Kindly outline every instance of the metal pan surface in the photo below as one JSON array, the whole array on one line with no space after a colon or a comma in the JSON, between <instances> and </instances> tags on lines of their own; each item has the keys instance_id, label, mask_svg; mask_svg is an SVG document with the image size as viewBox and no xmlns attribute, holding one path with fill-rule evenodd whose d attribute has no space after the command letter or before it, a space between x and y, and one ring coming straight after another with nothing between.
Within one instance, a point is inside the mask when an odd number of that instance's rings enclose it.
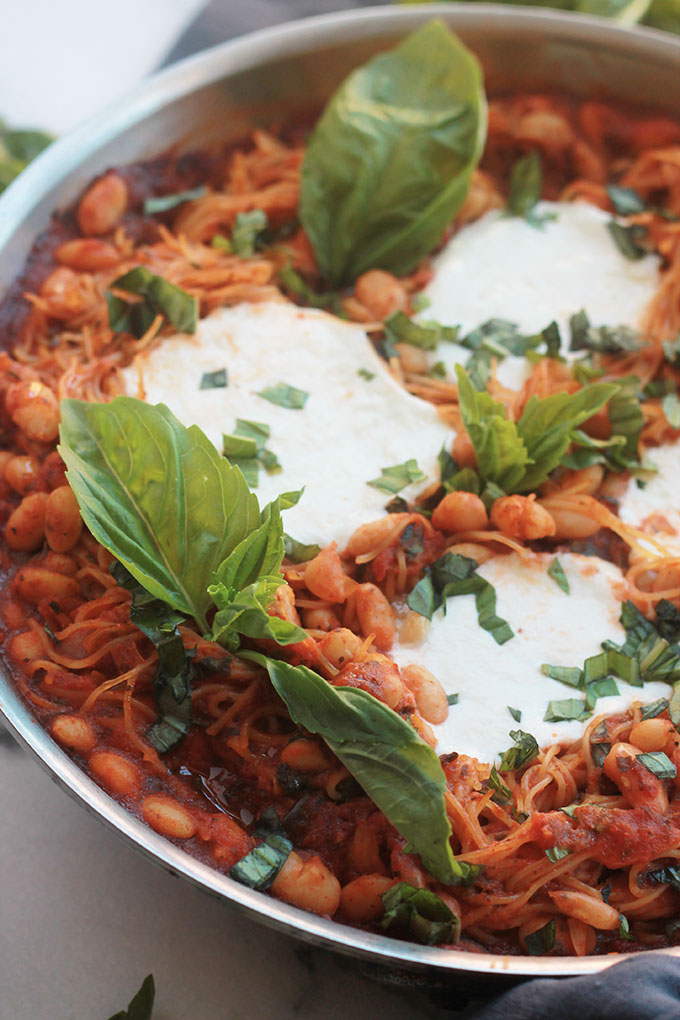
<instances>
[{"instance_id":1,"label":"metal pan surface","mask_svg":"<svg viewBox=\"0 0 680 1020\"><path fill-rule=\"evenodd\" d=\"M21 269L35 237L48 225L51 213L72 203L92 176L112 165L123 165L159 154L173 146L188 148L244 138L254 127L290 121L320 107L347 73L430 17L443 18L477 54L484 65L489 93L542 89L580 97L607 98L680 117L680 40L651 30L626 29L598 19L487 4L463 4L452 6L431 5L366 9L317 17L258 32L215 48L155 75L123 100L53 145L0 198L0 297ZM0 665L0 709L15 736L34 753L54 780L111 828L157 864L268 925L315 944L357 957L370 967L420 975L430 984L464 983L482 988L528 977L592 974L622 959L618 955L584 958L537 958L474 954L426 947L360 931L302 911L250 889L207 867L142 824L95 785L48 736L12 688L5 670Z\"/></svg>"}]
</instances>

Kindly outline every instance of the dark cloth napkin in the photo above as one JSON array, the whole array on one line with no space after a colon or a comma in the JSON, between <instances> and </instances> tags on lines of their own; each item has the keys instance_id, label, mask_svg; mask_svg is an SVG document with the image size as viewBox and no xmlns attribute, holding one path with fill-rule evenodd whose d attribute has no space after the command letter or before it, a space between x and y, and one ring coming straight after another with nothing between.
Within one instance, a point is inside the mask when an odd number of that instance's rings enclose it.
<instances>
[{"instance_id":1,"label":"dark cloth napkin","mask_svg":"<svg viewBox=\"0 0 680 1020\"><path fill-rule=\"evenodd\" d=\"M638 955L597 975L577 978L532 980L518 986L471 1012L465 1011L464 1020L665 1020L680 1019L680 960L663 953ZM303 17L345 9L355 9L370 5L359 0L263 0L212 0L199 14L165 59L165 65L231 38L259 29ZM372 0L372 6L386 5L390 0Z\"/></svg>"}]
</instances>

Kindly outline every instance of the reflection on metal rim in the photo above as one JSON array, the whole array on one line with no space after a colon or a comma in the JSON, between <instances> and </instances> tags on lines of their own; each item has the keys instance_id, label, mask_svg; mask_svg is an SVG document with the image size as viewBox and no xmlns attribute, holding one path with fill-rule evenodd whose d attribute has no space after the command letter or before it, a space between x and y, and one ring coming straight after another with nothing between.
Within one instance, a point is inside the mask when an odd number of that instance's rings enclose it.
<instances>
[{"instance_id":1,"label":"reflection on metal rim","mask_svg":"<svg viewBox=\"0 0 680 1020\"><path fill-rule=\"evenodd\" d=\"M130 96L50 147L0 198L0 294L20 271L35 236L46 226L53 210L69 204L93 175L110 165L135 161L158 153L175 143L196 145L200 138L243 138L249 126L274 122L282 113L321 105L337 82L355 65L429 17L445 19L481 57L494 90L538 87L651 104L680 117L680 98L675 87L680 69L680 41L655 31L624 29L603 21L554 12L510 9L499 5L459 4L453 10L433 4L407 8L375 8L322 16L260 32L220 46L154 76ZM14 691L4 670L0 674L0 708L16 736L32 751L55 780L108 825L156 863L276 929L367 961L440 979L497 975L513 980L534 976L561 976L594 973L622 959L619 955L585 958L538 958L475 954L420 946L357 930L302 911L243 886L203 864L149 829L96 786L44 731Z\"/></svg>"}]
</instances>

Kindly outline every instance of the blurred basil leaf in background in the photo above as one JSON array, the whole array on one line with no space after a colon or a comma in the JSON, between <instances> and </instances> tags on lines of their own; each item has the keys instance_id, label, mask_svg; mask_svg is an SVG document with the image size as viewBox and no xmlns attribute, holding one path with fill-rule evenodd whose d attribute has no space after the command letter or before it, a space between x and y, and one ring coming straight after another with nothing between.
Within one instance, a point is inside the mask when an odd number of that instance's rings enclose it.
<instances>
[{"instance_id":1,"label":"blurred basil leaf in background","mask_svg":"<svg viewBox=\"0 0 680 1020\"><path fill-rule=\"evenodd\" d=\"M642 24L659 29L680 33L680 0L496 0L496 2L514 6L528 6L544 8L552 8L582 14L594 15L612 19L624 25ZM402 3L422 3L428 0L401 0Z\"/></svg>"},{"instance_id":2,"label":"blurred basil leaf in background","mask_svg":"<svg viewBox=\"0 0 680 1020\"><path fill-rule=\"evenodd\" d=\"M53 141L53 137L41 131L25 129L13 129L0 119L0 194L15 179L23 169Z\"/></svg>"}]
</instances>

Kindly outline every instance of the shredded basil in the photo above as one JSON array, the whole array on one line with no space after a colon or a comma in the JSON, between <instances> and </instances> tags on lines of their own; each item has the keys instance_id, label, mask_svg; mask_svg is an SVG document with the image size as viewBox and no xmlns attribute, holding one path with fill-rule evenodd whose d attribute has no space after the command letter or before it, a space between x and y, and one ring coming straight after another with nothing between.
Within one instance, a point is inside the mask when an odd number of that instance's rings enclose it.
<instances>
[{"instance_id":1,"label":"shredded basil","mask_svg":"<svg viewBox=\"0 0 680 1020\"><path fill-rule=\"evenodd\" d=\"M550 952L554 948L556 931L556 920L553 918L540 928L533 932L525 936L524 941L526 950L529 955L544 955Z\"/></svg>"},{"instance_id":2,"label":"shredded basil","mask_svg":"<svg viewBox=\"0 0 680 1020\"><path fill-rule=\"evenodd\" d=\"M567 806L561 807L560 810L569 817L573 819L575 816L575 811L578 805L576 804L572 804Z\"/></svg>"},{"instance_id":3,"label":"shredded basil","mask_svg":"<svg viewBox=\"0 0 680 1020\"><path fill-rule=\"evenodd\" d=\"M533 227L542 227L546 221L556 219L556 215L547 213L539 215L536 211L536 206L540 200L542 189L542 172L541 157L537 150L533 150L519 158L514 164L511 170L507 210L509 215L525 218Z\"/></svg>"},{"instance_id":4,"label":"shredded basil","mask_svg":"<svg viewBox=\"0 0 680 1020\"><path fill-rule=\"evenodd\" d=\"M521 721L522 713L520 709L514 708L510 706L507 706L508 710L515 722L520 723Z\"/></svg>"},{"instance_id":5,"label":"shredded basil","mask_svg":"<svg viewBox=\"0 0 680 1020\"><path fill-rule=\"evenodd\" d=\"M358 369L358 375L367 381L370 381L375 378L376 373L370 371L362 367L362 368Z\"/></svg>"},{"instance_id":6,"label":"shredded basil","mask_svg":"<svg viewBox=\"0 0 680 1020\"><path fill-rule=\"evenodd\" d=\"M111 282L111 288L142 298L140 302L130 302L107 291L106 296L110 327L115 332L126 332L139 339L147 332L157 315L161 314L177 331L191 334L195 333L198 319L198 304L197 299L161 277L153 274L144 266L138 266Z\"/></svg>"},{"instance_id":7,"label":"shredded basil","mask_svg":"<svg viewBox=\"0 0 680 1020\"><path fill-rule=\"evenodd\" d=\"M675 891L680 891L680 867L672 865L668 865L661 868L648 872L646 877L652 881L661 884L666 884L672 887Z\"/></svg>"},{"instance_id":8,"label":"shredded basil","mask_svg":"<svg viewBox=\"0 0 680 1020\"><path fill-rule=\"evenodd\" d=\"M155 215L169 211L189 201L193 201L207 195L207 190L205 186L200 186L195 188L172 194L161 196L154 196L146 198L144 201L143 211L145 216Z\"/></svg>"},{"instance_id":9,"label":"shredded basil","mask_svg":"<svg viewBox=\"0 0 680 1020\"><path fill-rule=\"evenodd\" d=\"M677 775L677 768L664 752L646 752L636 756L639 762L659 779L675 779Z\"/></svg>"},{"instance_id":10,"label":"shredded basil","mask_svg":"<svg viewBox=\"0 0 680 1020\"><path fill-rule=\"evenodd\" d=\"M408 485L425 481L427 477L421 470L415 460L411 458L402 464L381 469L381 477L368 481L367 484L388 494L396 494Z\"/></svg>"},{"instance_id":11,"label":"shredded basil","mask_svg":"<svg viewBox=\"0 0 680 1020\"><path fill-rule=\"evenodd\" d=\"M400 930L407 933L416 941L426 945L435 945L443 943L458 944L460 937L461 921L435 893L426 889L418 889L404 882L400 882L381 896L385 914L380 922L382 928Z\"/></svg>"},{"instance_id":12,"label":"shredded basil","mask_svg":"<svg viewBox=\"0 0 680 1020\"><path fill-rule=\"evenodd\" d=\"M283 382L280 382L275 385L266 388L262 391L258 392L257 395L276 405L290 409L303 409L305 405L309 395L306 391L297 388Z\"/></svg>"},{"instance_id":13,"label":"shredded basil","mask_svg":"<svg viewBox=\"0 0 680 1020\"><path fill-rule=\"evenodd\" d=\"M416 322L409 318L403 311L395 311L383 322L387 340L393 343L402 342L426 350L434 350L442 340L454 343L458 337L459 327L444 326L435 322Z\"/></svg>"},{"instance_id":14,"label":"shredded basil","mask_svg":"<svg viewBox=\"0 0 680 1020\"><path fill-rule=\"evenodd\" d=\"M647 234L646 228L638 224L624 225L615 220L607 222L607 227L614 242L623 256L630 261L637 261L645 257L647 250L640 242L646 238Z\"/></svg>"},{"instance_id":15,"label":"shredded basil","mask_svg":"<svg viewBox=\"0 0 680 1020\"><path fill-rule=\"evenodd\" d=\"M458 704L459 700L459 693L447 694L447 705L452 706Z\"/></svg>"},{"instance_id":16,"label":"shredded basil","mask_svg":"<svg viewBox=\"0 0 680 1020\"><path fill-rule=\"evenodd\" d=\"M553 722L573 720L582 720L590 714L585 703L578 699L567 699L563 700L556 700L549 702L548 706L543 718L547 722Z\"/></svg>"},{"instance_id":17,"label":"shredded basil","mask_svg":"<svg viewBox=\"0 0 680 1020\"><path fill-rule=\"evenodd\" d=\"M607 192L617 214L624 216L634 215L645 211L647 207L646 204L638 192L633 189L612 184L608 184L606 188Z\"/></svg>"},{"instance_id":18,"label":"shredded basil","mask_svg":"<svg viewBox=\"0 0 680 1020\"><path fill-rule=\"evenodd\" d=\"M620 693L617 684L612 676L608 676L598 680L588 683L586 687L585 706L589 713L594 709L598 698L617 695Z\"/></svg>"},{"instance_id":19,"label":"shredded basil","mask_svg":"<svg viewBox=\"0 0 680 1020\"><path fill-rule=\"evenodd\" d=\"M263 233L267 229L268 221L266 213L260 209L255 209L250 211L237 213L232 229L231 238L231 243L234 253L240 257L245 258L253 256Z\"/></svg>"},{"instance_id":20,"label":"shredded basil","mask_svg":"<svg viewBox=\"0 0 680 1020\"><path fill-rule=\"evenodd\" d=\"M657 717L669 708L669 700L662 698L641 708L641 720L644 720Z\"/></svg>"},{"instance_id":21,"label":"shredded basil","mask_svg":"<svg viewBox=\"0 0 680 1020\"><path fill-rule=\"evenodd\" d=\"M554 863L566 857L570 854L570 850L563 847L555 846L556 847L549 848L545 850L545 855L550 861Z\"/></svg>"},{"instance_id":22,"label":"shredded basil","mask_svg":"<svg viewBox=\"0 0 680 1020\"><path fill-rule=\"evenodd\" d=\"M306 562L315 557L322 550L318 544L304 544L294 539L290 536L284 533L284 547L286 559L295 564Z\"/></svg>"},{"instance_id":23,"label":"shredded basil","mask_svg":"<svg viewBox=\"0 0 680 1020\"><path fill-rule=\"evenodd\" d=\"M630 931L630 927L628 919L623 914L619 914L619 935L621 939L628 941L636 941L635 936Z\"/></svg>"},{"instance_id":24,"label":"shredded basil","mask_svg":"<svg viewBox=\"0 0 680 1020\"><path fill-rule=\"evenodd\" d=\"M270 435L270 428L267 424L243 419L237 419L234 434L223 434L223 455L232 466L240 469L248 485L252 488L257 486L259 479L259 468L260 464L268 473L276 473L282 469L275 454L264 446Z\"/></svg>"},{"instance_id":25,"label":"shredded basil","mask_svg":"<svg viewBox=\"0 0 680 1020\"><path fill-rule=\"evenodd\" d=\"M229 877L250 888L258 890L264 890L270 887L288 858L292 850L292 842L284 835L280 833L272 833L229 869Z\"/></svg>"},{"instance_id":26,"label":"shredded basil","mask_svg":"<svg viewBox=\"0 0 680 1020\"><path fill-rule=\"evenodd\" d=\"M498 772L505 772L512 771L536 759L539 753L538 743L532 735L521 730L512 730L509 735L515 742L514 746L502 753Z\"/></svg>"},{"instance_id":27,"label":"shredded basil","mask_svg":"<svg viewBox=\"0 0 680 1020\"><path fill-rule=\"evenodd\" d=\"M430 369L428 375L432 378L438 378L442 379L446 377L447 373L446 366L443 361L437 361Z\"/></svg>"},{"instance_id":28,"label":"shredded basil","mask_svg":"<svg viewBox=\"0 0 680 1020\"><path fill-rule=\"evenodd\" d=\"M212 372L207 372L202 375L199 390L206 390L218 388L226 388L228 384L227 371L226 367Z\"/></svg>"},{"instance_id":29,"label":"shredded basil","mask_svg":"<svg viewBox=\"0 0 680 1020\"><path fill-rule=\"evenodd\" d=\"M569 582L562 566L557 556L551 563L548 569L548 574L565 594L570 594L570 589Z\"/></svg>"},{"instance_id":30,"label":"shredded basil","mask_svg":"<svg viewBox=\"0 0 680 1020\"><path fill-rule=\"evenodd\" d=\"M495 802L502 805L508 803L512 798L511 790L502 780L494 764L491 770L488 780L486 782L487 787L494 791L492 798Z\"/></svg>"},{"instance_id":31,"label":"shredded basil","mask_svg":"<svg viewBox=\"0 0 680 1020\"><path fill-rule=\"evenodd\" d=\"M581 689L584 685L583 671L577 667L563 667L546 664L542 664L540 669L543 674L568 686Z\"/></svg>"}]
</instances>

